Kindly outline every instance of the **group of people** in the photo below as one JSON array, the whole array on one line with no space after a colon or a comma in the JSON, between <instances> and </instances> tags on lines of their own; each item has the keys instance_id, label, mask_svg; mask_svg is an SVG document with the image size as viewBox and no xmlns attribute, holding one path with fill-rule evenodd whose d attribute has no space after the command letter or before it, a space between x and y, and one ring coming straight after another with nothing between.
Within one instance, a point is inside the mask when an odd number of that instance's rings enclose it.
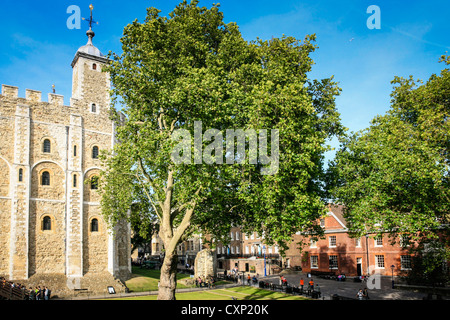
<instances>
[{"instance_id":1,"label":"group of people","mask_svg":"<svg viewBox=\"0 0 450 320\"><path fill-rule=\"evenodd\" d=\"M26 285L20 284L14 282L8 281L4 278L0 278L0 284L2 288L9 288L13 290L16 290L24 294L23 295L25 300L49 300L51 295L51 291L48 287L44 286L42 288L39 286L35 287L34 290L31 286L27 291Z\"/></svg>"},{"instance_id":2,"label":"group of people","mask_svg":"<svg viewBox=\"0 0 450 320\"><path fill-rule=\"evenodd\" d=\"M368 300L369 298L368 289L366 288L362 289L359 289L359 290L356 295L356 296L358 299L359 300Z\"/></svg>"},{"instance_id":3,"label":"group of people","mask_svg":"<svg viewBox=\"0 0 450 320\"><path fill-rule=\"evenodd\" d=\"M195 283L196 287L206 287L210 288L215 286L215 282L213 277L209 277L207 278L198 276L200 277L196 278Z\"/></svg>"},{"instance_id":4,"label":"group of people","mask_svg":"<svg viewBox=\"0 0 450 320\"><path fill-rule=\"evenodd\" d=\"M39 286L38 286L33 289L32 287L29 288L28 297L29 295L29 300L48 300L50 299L51 291L48 287L44 286L42 288Z\"/></svg>"},{"instance_id":5,"label":"group of people","mask_svg":"<svg viewBox=\"0 0 450 320\"><path fill-rule=\"evenodd\" d=\"M279 281L279 285L287 286L288 284L287 279L282 275L281 274Z\"/></svg>"},{"instance_id":6,"label":"group of people","mask_svg":"<svg viewBox=\"0 0 450 320\"><path fill-rule=\"evenodd\" d=\"M249 276L251 275L249 273L247 276L247 285L252 285L252 282L254 286L255 285L258 283L258 276L260 275L253 275L253 277Z\"/></svg>"},{"instance_id":7,"label":"group of people","mask_svg":"<svg viewBox=\"0 0 450 320\"><path fill-rule=\"evenodd\" d=\"M319 285L320 284L315 284L313 278L310 278L310 279L307 285L307 289L306 290L308 295L310 295L314 292L317 297L320 297L321 295L321 291ZM303 292L305 284L304 280L305 279L301 278L299 283L299 287L301 290L301 292Z\"/></svg>"}]
</instances>

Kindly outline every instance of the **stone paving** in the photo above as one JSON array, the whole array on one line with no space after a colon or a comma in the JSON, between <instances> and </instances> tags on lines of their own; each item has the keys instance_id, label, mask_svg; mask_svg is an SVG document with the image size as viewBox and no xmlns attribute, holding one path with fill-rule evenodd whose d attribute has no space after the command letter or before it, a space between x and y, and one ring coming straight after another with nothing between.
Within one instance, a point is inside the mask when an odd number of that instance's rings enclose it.
<instances>
[{"instance_id":1,"label":"stone paving","mask_svg":"<svg viewBox=\"0 0 450 320\"><path fill-rule=\"evenodd\" d=\"M356 295L359 290L368 287L369 297L372 300L422 300L428 294L406 290L396 289L392 289L392 284L391 277L384 276L380 276L379 285L370 290L366 283L358 282L354 282L352 277L347 278L346 281L339 281L321 278L314 276L308 278L306 273L300 273L296 274L287 274L283 275L291 286L299 286L299 282L302 277L304 279L305 287L311 278L313 279L314 283L319 285L323 300L331 300L332 295L337 294L337 295L356 299ZM265 277L260 277L260 280L276 284L279 284L280 275L273 275ZM373 282L374 286L377 283Z\"/></svg>"}]
</instances>

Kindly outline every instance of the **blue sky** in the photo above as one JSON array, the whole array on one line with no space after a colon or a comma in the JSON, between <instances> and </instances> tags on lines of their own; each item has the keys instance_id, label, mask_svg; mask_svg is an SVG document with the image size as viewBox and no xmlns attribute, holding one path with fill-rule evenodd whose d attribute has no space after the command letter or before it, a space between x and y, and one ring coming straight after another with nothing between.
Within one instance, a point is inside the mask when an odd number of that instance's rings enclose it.
<instances>
[{"instance_id":1,"label":"blue sky","mask_svg":"<svg viewBox=\"0 0 450 320\"><path fill-rule=\"evenodd\" d=\"M303 39L306 34L316 33L319 48L312 56L315 64L309 78L325 78L334 75L343 91L336 101L344 125L352 131L360 130L368 126L371 119L379 114L383 114L389 109L392 86L390 82L396 76L406 77L410 75L425 80L433 73L439 73L444 66L438 62L440 55L450 52L450 0L411 1L399 0L357 0L323 1L317 0L241 1L233 0L213 1L201 0L200 5L210 7L212 3L220 2L225 22L236 22L246 40L252 40L258 37L264 39L286 35ZM162 15L167 15L178 4L179 0L134 0L130 1L106 0L79 1L75 0L27 1L1 1L0 33L2 45L0 49L0 84L19 86L19 96L25 97L25 89L42 90L43 100L47 102L47 93L51 92L51 85L55 84L57 93L65 96L65 105L69 104L71 93L71 62L78 48L86 43L87 22L82 21L81 29L68 30L66 22L70 15L66 10L71 4L81 7L81 17L89 17L89 3L94 5L94 17L99 23L94 29L96 33L94 43L105 55L108 51L121 52L120 40L124 26L136 19L144 21L147 7L155 7L162 10ZM380 9L380 29L369 29L366 22L372 14L366 12L369 5L377 5Z\"/></svg>"}]
</instances>

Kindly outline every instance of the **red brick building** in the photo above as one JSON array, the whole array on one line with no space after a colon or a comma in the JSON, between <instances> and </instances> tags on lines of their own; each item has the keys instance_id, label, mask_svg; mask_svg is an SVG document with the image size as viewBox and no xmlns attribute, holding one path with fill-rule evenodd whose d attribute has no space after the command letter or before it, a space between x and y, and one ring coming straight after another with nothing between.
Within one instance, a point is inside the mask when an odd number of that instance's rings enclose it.
<instances>
[{"instance_id":1,"label":"red brick building","mask_svg":"<svg viewBox=\"0 0 450 320\"><path fill-rule=\"evenodd\" d=\"M349 234L343 214L342 206L330 205L327 215L319 221L324 230L324 237L315 241L310 237L298 233L292 236L292 240L288 250L281 256L277 246L267 246L264 242L264 237L255 233L244 234L239 227L232 227L230 234L230 243L226 246L218 242L216 249L218 261L218 269L230 271L236 266L240 272L257 273L262 276L265 270L267 275L277 273L281 268L301 269L305 272L330 272L352 276L377 274L391 276L393 271L394 276L401 275L411 269L411 257L408 252L408 247L402 247L399 240L393 246L387 233L379 238L372 234L358 238L351 238ZM300 250L299 242L303 242L302 250Z\"/></svg>"},{"instance_id":2,"label":"red brick building","mask_svg":"<svg viewBox=\"0 0 450 320\"><path fill-rule=\"evenodd\" d=\"M398 275L411 269L411 257L407 251L407 247L403 248L398 242L393 246L387 234L377 238L373 235L364 236L360 238L350 238L342 210L342 206L330 205L328 215L319 221L324 229L324 237L315 241L308 237L298 234L294 235L291 247L286 252L286 261L291 267L296 266L300 266L304 272L332 272L336 274L344 274L348 276L353 276L376 273L382 275ZM302 239L305 244L301 252L298 244Z\"/></svg>"}]
</instances>

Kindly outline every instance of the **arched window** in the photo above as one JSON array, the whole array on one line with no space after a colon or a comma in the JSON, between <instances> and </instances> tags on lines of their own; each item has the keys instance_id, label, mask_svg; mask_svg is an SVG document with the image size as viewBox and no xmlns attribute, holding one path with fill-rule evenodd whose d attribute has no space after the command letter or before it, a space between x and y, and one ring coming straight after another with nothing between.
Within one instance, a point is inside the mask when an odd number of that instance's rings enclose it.
<instances>
[{"instance_id":1,"label":"arched window","mask_svg":"<svg viewBox=\"0 0 450 320\"><path fill-rule=\"evenodd\" d=\"M18 176L19 182L21 182L23 181L23 169L21 169L23 168L19 169L19 178Z\"/></svg>"},{"instance_id":2,"label":"arched window","mask_svg":"<svg viewBox=\"0 0 450 320\"><path fill-rule=\"evenodd\" d=\"M73 176L73 187L76 188L77 186L77 176L75 173Z\"/></svg>"},{"instance_id":3,"label":"arched window","mask_svg":"<svg viewBox=\"0 0 450 320\"><path fill-rule=\"evenodd\" d=\"M96 219L92 219L91 224L91 232L98 232L98 220Z\"/></svg>"},{"instance_id":4,"label":"arched window","mask_svg":"<svg viewBox=\"0 0 450 320\"><path fill-rule=\"evenodd\" d=\"M43 143L43 152L46 153L50 153L51 151L51 143L49 139L45 139Z\"/></svg>"},{"instance_id":5,"label":"arched window","mask_svg":"<svg viewBox=\"0 0 450 320\"><path fill-rule=\"evenodd\" d=\"M97 65L94 63L92 66L93 71L94 70L97 70Z\"/></svg>"},{"instance_id":6,"label":"arched window","mask_svg":"<svg viewBox=\"0 0 450 320\"><path fill-rule=\"evenodd\" d=\"M46 215L43 219L42 225L42 229L45 231L47 230L51 230L51 217L47 216Z\"/></svg>"},{"instance_id":7,"label":"arched window","mask_svg":"<svg viewBox=\"0 0 450 320\"><path fill-rule=\"evenodd\" d=\"M98 176L93 176L91 179L90 183L91 187L91 190L97 190L98 188Z\"/></svg>"},{"instance_id":8,"label":"arched window","mask_svg":"<svg viewBox=\"0 0 450 320\"><path fill-rule=\"evenodd\" d=\"M41 185L46 186L50 186L50 176L49 172L46 171L42 173L41 180Z\"/></svg>"},{"instance_id":9,"label":"arched window","mask_svg":"<svg viewBox=\"0 0 450 320\"><path fill-rule=\"evenodd\" d=\"M99 153L99 148L96 146L94 146L92 150L92 158L94 159L98 159Z\"/></svg>"},{"instance_id":10,"label":"arched window","mask_svg":"<svg viewBox=\"0 0 450 320\"><path fill-rule=\"evenodd\" d=\"M97 111L96 104L92 104L91 107L91 111L92 113L96 113Z\"/></svg>"}]
</instances>

